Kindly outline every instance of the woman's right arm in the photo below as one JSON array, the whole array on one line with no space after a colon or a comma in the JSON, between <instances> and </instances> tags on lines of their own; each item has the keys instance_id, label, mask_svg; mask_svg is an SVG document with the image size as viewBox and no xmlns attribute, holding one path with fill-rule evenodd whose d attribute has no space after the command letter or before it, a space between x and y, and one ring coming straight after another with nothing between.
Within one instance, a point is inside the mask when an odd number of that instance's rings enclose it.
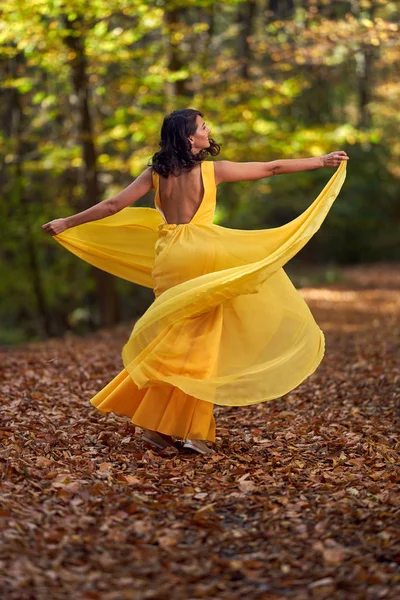
<instances>
[{"instance_id":1,"label":"woman's right arm","mask_svg":"<svg viewBox=\"0 0 400 600\"><path fill-rule=\"evenodd\" d=\"M85 210L68 217L54 220L42 225L42 229L51 235L56 235L67 229L78 225L107 217L117 213L124 208L132 204L152 189L152 180L151 167L144 171L127 187L115 196L100 202Z\"/></svg>"},{"instance_id":2,"label":"woman's right arm","mask_svg":"<svg viewBox=\"0 0 400 600\"><path fill-rule=\"evenodd\" d=\"M326 155L315 157L300 159L285 159L268 162L242 162L220 161L215 161L215 174L216 184L224 182L234 182L250 180L256 180L281 174L286 174L310 170L325 167L338 167L343 160L350 160L345 151L337 151Z\"/></svg>"}]
</instances>

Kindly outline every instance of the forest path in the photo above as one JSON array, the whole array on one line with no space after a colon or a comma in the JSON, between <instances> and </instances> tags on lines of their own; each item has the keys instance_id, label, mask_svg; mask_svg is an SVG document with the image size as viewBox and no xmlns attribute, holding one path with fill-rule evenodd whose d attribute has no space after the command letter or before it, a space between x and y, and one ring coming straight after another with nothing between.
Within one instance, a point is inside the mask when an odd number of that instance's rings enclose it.
<instances>
[{"instance_id":1,"label":"forest path","mask_svg":"<svg viewBox=\"0 0 400 600\"><path fill-rule=\"evenodd\" d=\"M159 454L145 447L126 418L100 414L88 404L88 400L121 369L120 351L129 333L128 325L82 338L72 337L21 346L2 353L0 462L3 475L0 490L0 546L1 595L8 600L116 600L220 598L354 600L396 599L400 597L398 411L400 380L400 265L347 268L341 285L301 290L327 339L326 355L318 371L286 398L246 408L217 408L217 454L207 457L166 451Z\"/></svg>"}]
</instances>

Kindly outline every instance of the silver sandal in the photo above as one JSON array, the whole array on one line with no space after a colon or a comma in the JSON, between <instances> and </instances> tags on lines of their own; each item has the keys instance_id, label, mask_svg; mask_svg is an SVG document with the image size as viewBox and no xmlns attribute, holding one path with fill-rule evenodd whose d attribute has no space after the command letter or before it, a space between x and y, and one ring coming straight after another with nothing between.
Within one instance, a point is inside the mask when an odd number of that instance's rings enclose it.
<instances>
[{"instance_id":1,"label":"silver sandal","mask_svg":"<svg viewBox=\"0 0 400 600\"><path fill-rule=\"evenodd\" d=\"M189 449L200 454L206 455L207 454L214 454L215 452L213 449L208 447L205 441L201 440L185 440L183 446L184 449Z\"/></svg>"}]
</instances>

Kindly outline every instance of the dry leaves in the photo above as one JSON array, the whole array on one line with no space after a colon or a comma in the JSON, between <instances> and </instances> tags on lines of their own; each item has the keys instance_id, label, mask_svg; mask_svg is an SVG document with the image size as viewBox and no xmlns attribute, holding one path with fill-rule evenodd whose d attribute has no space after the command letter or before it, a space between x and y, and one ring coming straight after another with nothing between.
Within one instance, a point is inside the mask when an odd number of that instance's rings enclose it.
<instances>
[{"instance_id":1,"label":"dry leaves","mask_svg":"<svg viewBox=\"0 0 400 600\"><path fill-rule=\"evenodd\" d=\"M395 266L391 266L391 276L380 267L353 270L346 289L303 290L327 338L327 353L323 364L311 378L281 400L240 409L216 408L218 431L217 454L208 457L149 450L124 417L100 415L87 401L121 369L120 350L129 332L129 326L79 339L73 337L20 347L3 353L1 395L2 409L0 430L2 481L0 503L1 540L0 559L2 597L8 600L94 600L219 598L350 600L397 599L400 595L398 399L400 383L399 360L400 285Z\"/></svg>"}]
</instances>

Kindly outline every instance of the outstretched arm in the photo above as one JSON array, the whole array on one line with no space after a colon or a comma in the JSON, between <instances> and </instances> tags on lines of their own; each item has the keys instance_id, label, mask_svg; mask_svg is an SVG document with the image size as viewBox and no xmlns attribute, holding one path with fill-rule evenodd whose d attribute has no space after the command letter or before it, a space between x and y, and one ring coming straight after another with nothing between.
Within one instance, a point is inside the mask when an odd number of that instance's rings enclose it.
<instances>
[{"instance_id":1,"label":"outstretched arm","mask_svg":"<svg viewBox=\"0 0 400 600\"><path fill-rule=\"evenodd\" d=\"M298 159L285 159L268 162L242 162L220 161L215 161L215 174L216 184L224 182L235 182L249 180L256 180L281 174L286 174L310 170L325 167L337 167L344 160L350 160L345 151L337 151L329 154L317 157Z\"/></svg>"},{"instance_id":2,"label":"outstretched arm","mask_svg":"<svg viewBox=\"0 0 400 600\"><path fill-rule=\"evenodd\" d=\"M151 167L144 171L127 187L118 194L95 205L83 211L68 217L54 220L42 225L42 229L51 235L56 235L69 228L85 223L101 219L114 214L126 207L132 204L152 189L152 184Z\"/></svg>"}]
</instances>

